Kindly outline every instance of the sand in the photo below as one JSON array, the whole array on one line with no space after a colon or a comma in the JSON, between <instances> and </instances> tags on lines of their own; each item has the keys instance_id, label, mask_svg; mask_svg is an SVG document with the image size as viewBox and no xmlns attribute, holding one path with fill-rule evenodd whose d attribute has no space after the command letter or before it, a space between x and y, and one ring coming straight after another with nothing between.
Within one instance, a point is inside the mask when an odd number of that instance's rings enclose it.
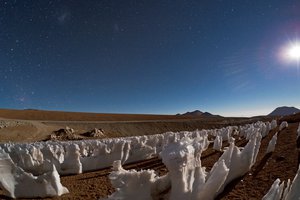
<instances>
[{"instance_id":1,"label":"sand","mask_svg":"<svg viewBox=\"0 0 300 200\"><path fill-rule=\"evenodd\" d=\"M155 134L160 134L169 131L183 131L181 130L192 131L198 129L218 128L234 124L241 124L250 123L262 118L235 118L211 117L199 117L168 115L147 115L125 114L107 114L85 113L50 111L30 110L14 110L0 109L0 142L7 142L11 141L18 142L31 142L47 140L52 132L66 127L67 126L74 129L76 135L80 135L97 128L103 130L106 137L112 137L131 136ZM270 118L263 118L265 120Z\"/></svg>"}]
</instances>

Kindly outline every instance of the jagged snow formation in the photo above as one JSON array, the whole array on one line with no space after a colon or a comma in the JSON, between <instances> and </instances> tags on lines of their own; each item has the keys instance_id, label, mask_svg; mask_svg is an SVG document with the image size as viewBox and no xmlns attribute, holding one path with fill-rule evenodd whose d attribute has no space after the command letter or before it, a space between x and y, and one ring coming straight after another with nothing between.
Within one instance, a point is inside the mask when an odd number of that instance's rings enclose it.
<instances>
[{"instance_id":1,"label":"jagged snow formation","mask_svg":"<svg viewBox=\"0 0 300 200\"><path fill-rule=\"evenodd\" d=\"M121 166L121 160L114 163L114 171L110 176L111 181L116 190L108 199L122 199L124 200L143 197L143 199L151 199L188 200L197 200L199 199L212 200L221 192L228 183L237 178L242 176L249 171L254 164L259 150L262 137L260 132L253 128L254 132L250 136L250 140L242 151L234 145L234 138L229 138L230 146L224 152L217 162L215 163L210 172L208 172L201 165L201 153L206 148L206 144L200 145L207 140L192 139L185 137L179 140L175 136L173 142L171 142L162 150L161 155L162 160L168 169L168 175L158 178L152 170L143 170L138 172L134 170L124 170ZM167 194L163 197L158 194L162 193Z\"/></svg>"},{"instance_id":2,"label":"jagged snow formation","mask_svg":"<svg viewBox=\"0 0 300 200\"><path fill-rule=\"evenodd\" d=\"M275 135L274 133L274 135L270 141L267 148L266 153L267 154L275 151L275 147L277 142L277 133L278 135L277 131Z\"/></svg>"},{"instance_id":3,"label":"jagged snow formation","mask_svg":"<svg viewBox=\"0 0 300 200\"><path fill-rule=\"evenodd\" d=\"M197 161L195 157L196 154L201 154L201 150L199 148L199 152L196 152L191 142L188 138L184 138L183 140L170 144L162 151L161 155L163 162L166 166L168 168L172 186L171 188L170 199L190 199L191 191L192 193L193 184L195 169L195 165Z\"/></svg>"},{"instance_id":4,"label":"jagged snow formation","mask_svg":"<svg viewBox=\"0 0 300 200\"><path fill-rule=\"evenodd\" d=\"M298 170L296 176L294 178L292 183L290 187L286 187L288 188L287 191L288 189L286 196L284 200L296 200L300 199L300 189L299 191L300 185L300 167L298 167Z\"/></svg>"},{"instance_id":5,"label":"jagged snow formation","mask_svg":"<svg viewBox=\"0 0 300 200\"><path fill-rule=\"evenodd\" d=\"M217 136L218 136L222 138L222 141L228 141L234 133L235 134L237 133L235 132L237 128L236 126L227 126L229 127L225 127L220 129L216 129L214 134L212 135Z\"/></svg>"},{"instance_id":6,"label":"jagged snow formation","mask_svg":"<svg viewBox=\"0 0 300 200\"><path fill-rule=\"evenodd\" d=\"M131 158L133 162L134 161L140 160L135 156L140 152L136 152L136 153L131 151L134 146L130 144L130 141L128 141L119 139L114 141L116 142L114 143L102 143L98 141L95 144L91 145L91 149L88 150L92 151L88 155L81 157L81 161L83 166L83 171L91 171L107 167L112 165L115 160L121 160L123 164L128 159L130 151L132 156ZM148 158L149 154L144 152L143 156L140 159L144 159ZM150 154L151 156L151 152L149 150Z\"/></svg>"},{"instance_id":7,"label":"jagged snow formation","mask_svg":"<svg viewBox=\"0 0 300 200\"><path fill-rule=\"evenodd\" d=\"M159 195L161 193L170 189L171 185L168 175L160 177L156 176L155 171L153 170L143 170L139 171L133 170L124 170L121 165L121 161L120 160L113 162L113 172L109 175L112 185L117 189L112 195L107 198L113 200L125 200L138 199L149 200L156 199Z\"/></svg>"},{"instance_id":8,"label":"jagged snow formation","mask_svg":"<svg viewBox=\"0 0 300 200\"><path fill-rule=\"evenodd\" d=\"M225 181L229 170L225 164L225 161L222 159L215 163L210 173L206 172L204 167L202 167L200 158L203 146L197 144L199 141L192 140L188 138L182 138L181 140L170 144L162 151L161 156L163 161L169 170L167 175L160 177L156 176L154 170L144 170L140 171L132 170L124 170L121 166L121 161L114 161L114 172L111 173L109 177L113 185L117 191L107 198L109 199L118 199L122 200L139 199L168 199L172 200L191 199L195 200L200 199L213 200L217 191L219 190ZM160 194L162 193L167 193L164 195Z\"/></svg>"},{"instance_id":9,"label":"jagged snow formation","mask_svg":"<svg viewBox=\"0 0 300 200\"><path fill-rule=\"evenodd\" d=\"M152 185L155 181L155 172L152 170L143 170L138 172L135 170L128 171L123 169L121 165L121 161L119 160L114 162L113 167L114 172L112 172L109 176L110 179L113 187L117 188L115 193L114 193L107 199L125 199L123 200L130 199L139 199L152 200L151 193L151 189Z\"/></svg>"},{"instance_id":10,"label":"jagged snow formation","mask_svg":"<svg viewBox=\"0 0 300 200\"><path fill-rule=\"evenodd\" d=\"M218 190L222 187L225 181L229 171L228 167L225 165L225 161L222 159L223 160L218 160L214 165L212 169L208 175L205 171L205 167L198 166L195 168L194 179L192 194L190 199L194 200L203 199L209 200L213 200L216 195Z\"/></svg>"},{"instance_id":11,"label":"jagged snow formation","mask_svg":"<svg viewBox=\"0 0 300 200\"><path fill-rule=\"evenodd\" d=\"M285 121L284 121L280 124L279 128L279 132L280 131L288 127L288 123Z\"/></svg>"},{"instance_id":12,"label":"jagged snow formation","mask_svg":"<svg viewBox=\"0 0 300 200\"><path fill-rule=\"evenodd\" d=\"M254 134L253 132L249 141L242 151L236 146L235 146L233 142L231 142L228 150L228 155L225 154L225 153L221 156L220 160L224 156L226 156L225 162L229 169L229 173L223 186L217 193L221 193L226 185L237 178L241 177L247 173L255 163L259 150L261 143L261 141L262 137L260 132L254 132Z\"/></svg>"},{"instance_id":13,"label":"jagged snow formation","mask_svg":"<svg viewBox=\"0 0 300 200\"><path fill-rule=\"evenodd\" d=\"M171 182L171 186L170 197L171 200L188 199L213 199L215 194L223 184L229 171L224 162L224 160L221 160L215 163L214 170L212 170L210 176L208 177L204 167L202 168L200 159L202 150L199 146L195 146L195 142L188 138L184 138L178 142L170 144L162 151L161 155L163 162L169 170L169 174Z\"/></svg>"},{"instance_id":14,"label":"jagged snow formation","mask_svg":"<svg viewBox=\"0 0 300 200\"><path fill-rule=\"evenodd\" d=\"M280 180L281 179L276 179L272 185L270 189L266 195L261 199L264 200L280 200L282 195L284 186L284 182L282 182L279 186Z\"/></svg>"},{"instance_id":15,"label":"jagged snow formation","mask_svg":"<svg viewBox=\"0 0 300 200\"><path fill-rule=\"evenodd\" d=\"M218 136L216 136L214 141L213 148L214 150L221 151L222 147L222 137Z\"/></svg>"},{"instance_id":16,"label":"jagged snow formation","mask_svg":"<svg viewBox=\"0 0 300 200\"><path fill-rule=\"evenodd\" d=\"M35 198L39 197L43 198L48 197L60 196L69 192L68 189L63 186L60 182L60 178L58 173L54 165L52 165L52 170L39 176L35 176L30 173L24 172L24 170L15 165L9 156L9 155L0 149L0 184L6 195L12 198Z\"/></svg>"},{"instance_id":17,"label":"jagged snow formation","mask_svg":"<svg viewBox=\"0 0 300 200\"><path fill-rule=\"evenodd\" d=\"M115 160L121 160L121 164L134 162L151 158L160 154L168 145L179 141L183 138L189 138L196 141L193 145L196 148L201 148L204 152L213 141L209 141L208 136L216 137L214 144L214 149L221 150L222 141L228 141L234 135L249 140L254 132L260 131L264 136L267 135L272 126L276 125L276 120L270 123L258 122L241 126L229 126L224 128L208 130L198 130L190 132L186 131L176 132L169 132L155 135L137 136L117 138L92 140L68 141L54 141L30 143L8 143L0 144L0 146L11 158L15 165L21 168L25 171L34 175L40 175L51 170L53 163L59 174L63 175L70 174L76 174L84 172L97 170L111 166Z\"/></svg>"},{"instance_id":18,"label":"jagged snow formation","mask_svg":"<svg viewBox=\"0 0 300 200\"><path fill-rule=\"evenodd\" d=\"M276 120L272 120L271 123L271 130L275 129L277 126L277 121Z\"/></svg>"},{"instance_id":19,"label":"jagged snow formation","mask_svg":"<svg viewBox=\"0 0 300 200\"><path fill-rule=\"evenodd\" d=\"M67 145L66 153L64 161L61 165L61 169L64 173L62 174L78 174L82 173L82 164L80 161L80 157L79 146L76 144L72 144L68 146Z\"/></svg>"},{"instance_id":20,"label":"jagged snow formation","mask_svg":"<svg viewBox=\"0 0 300 200\"><path fill-rule=\"evenodd\" d=\"M299 191L300 185L300 169L299 167L296 176L295 176L293 181L290 185L290 180L289 178L286 186L284 190L284 182L282 182L279 186L280 180L281 179L276 179L272 185L270 189L266 195L261 199L264 200L299 200L300 198L300 189Z\"/></svg>"},{"instance_id":21,"label":"jagged snow formation","mask_svg":"<svg viewBox=\"0 0 300 200\"><path fill-rule=\"evenodd\" d=\"M267 135L271 129L277 126L277 122L273 121L270 123L258 122L241 126L230 126L220 129L173 132L169 132L155 135L139 136L106 139L71 141L54 141L30 143L8 143L0 144L2 155L0 162L5 163L0 169L1 188L8 192L8 196L25 197L60 195L68 191L60 183L58 173L62 175L69 174L76 174L88 171L93 171L111 166L115 160L120 160L118 164L115 163L115 175L111 176L114 185L117 189L114 197L121 199L132 199L131 192L129 188L140 188L140 181L145 189L139 189L140 193L148 192L152 198L161 197L161 193L164 193L163 198L172 200L181 198L194 199L213 199L230 181L243 175L251 168L255 161L259 149L261 137ZM121 164L134 162L151 158L155 156L160 156L165 164L169 169L169 174L161 177L156 176L154 172L148 170L141 172L128 171L121 168ZM210 143L215 143L213 148L220 151L222 147L222 141L228 141L230 145L213 167L210 172L206 172L200 161L201 153L207 149ZM242 151L234 145L233 135L250 141ZM14 185L21 178L25 179L26 186L22 184ZM17 171L16 176L10 174L10 169ZM214 136L216 141L209 141L208 136ZM43 181L39 186L35 186L36 181ZM130 196L121 198L124 192ZM30 185L39 191L31 190ZM127 182L117 180L121 177ZM26 190L20 189L22 185Z\"/></svg>"},{"instance_id":22,"label":"jagged snow formation","mask_svg":"<svg viewBox=\"0 0 300 200\"><path fill-rule=\"evenodd\" d=\"M248 140L249 140L253 133L256 132L260 132L262 136L262 137L266 137L268 134L271 129L272 131L272 126L269 122L265 123L260 121L257 122L252 124L248 124L239 127L240 133L239 135L242 137L244 137Z\"/></svg>"},{"instance_id":23,"label":"jagged snow formation","mask_svg":"<svg viewBox=\"0 0 300 200\"><path fill-rule=\"evenodd\" d=\"M267 123L262 123L261 126L261 134L263 138L266 137L271 129L271 125L268 121Z\"/></svg>"}]
</instances>

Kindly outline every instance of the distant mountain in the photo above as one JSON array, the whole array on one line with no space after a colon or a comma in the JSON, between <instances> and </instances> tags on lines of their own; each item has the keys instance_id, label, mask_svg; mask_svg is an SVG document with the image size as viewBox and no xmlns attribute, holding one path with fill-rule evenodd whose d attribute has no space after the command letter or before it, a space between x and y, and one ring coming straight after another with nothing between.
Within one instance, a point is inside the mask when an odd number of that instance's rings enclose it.
<instances>
[{"instance_id":1,"label":"distant mountain","mask_svg":"<svg viewBox=\"0 0 300 200\"><path fill-rule=\"evenodd\" d=\"M200 116L204 113L198 110L196 110L191 112L187 112L181 115L184 116L196 116L194 117L199 116Z\"/></svg>"},{"instance_id":2,"label":"distant mountain","mask_svg":"<svg viewBox=\"0 0 300 200\"><path fill-rule=\"evenodd\" d=\"M300 112L300 110L297 108L293 107L281 106L283 107L279 107L277 108L269 114L267 115L270 116L283 116L295 114Z\"/></svg>"},{"instance_id":3,"label":"distant mountain","mask_svg":"<svg viewBox=\"0 0 300 200\"><path fill-rule=\"evenodd\" d=\"M26 110L29 111L42 111L38 109L27 108L23 110L26 111Z\"/></svg>"},{"instance_id":4,"label":"distant mountain","mask_svg":"<svg viewBox=\"0 0 300 200\"><path fill-rule=\"evenodd\" d=\"M197 110L195 110L195 111L183 113L184 114L176 114L177 116L181 116L196 117L222 117L218 115L214 115L208 112L204 112Z\"/></svg>"},{"instance_id":5,"label":"distant mountain","mask_svg":"<svg viewBox=\"0 0 300 200\"><path fill-rule=\"evenodd\" d=\"M216 116L208 112L204 112L201 116L208 117Z\"/></svg>"}]
</instances>

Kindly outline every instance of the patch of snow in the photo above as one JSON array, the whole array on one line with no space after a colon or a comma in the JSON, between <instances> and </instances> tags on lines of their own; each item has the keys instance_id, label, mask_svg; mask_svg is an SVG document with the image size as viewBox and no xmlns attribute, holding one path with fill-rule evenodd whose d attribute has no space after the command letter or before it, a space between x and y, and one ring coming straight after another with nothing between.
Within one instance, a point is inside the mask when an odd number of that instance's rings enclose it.
<instances>
[{"instance_id":1,"label":"patch of snow","mask_svg":"<svg viewBox=\"0 0 300 200\"><path fill-rule=\"evenodd\" d=\"M222 137L218 136L217 135L214 141L213 148L213 149L219 151L221 151L222 145Z\"/></svg>"},{"instance_id":2,"label":"patch of snow","mask_svg":"<svg viewBox=\"0 0 300 200\"><path fill-rule=\"evenodd\" d=\"M290 180L289 178L285 190L284 187L284 182L282 182L279 186L280 180L281 179L276 179L272 185L270 189L266 195L261 199L264 200L281 200L279 199L286 200L295 200L300 199L300 189L299 191L300 185L300 168L298 168L298 170L294 178L292 183L290 185Z\"/></svg>"},{"instance_id":3,"label":"patch of snow","mask_svg":"<svg viewBox=\"0 0 300 200\"><path fill-rule=\"evenodd\" d=\"M270 141L267 148L266 153L267 154L275 151L275 147L277 142L277 133L278 135L277 131L275 135L274 133L274 135Z\"/></svg>"},{"instance_id":4,"label":"patch of snow","mask_svg":"<svg viewBox=\"0 0 300 200\"><path fill-rule=\"evenodd\" d=\"M43 198L48 197L60 196L69 192L68 189L63 186L60 182L60 178L58 172L53 164L51 171L50 171L38 176L35 176L30 173L25 172L24 170L14 164L10 157L4 151L0 150L0 182L3 189L6 195L12 198L35 198L39 197Z\"/></svg>"},{"instance_id":5,"label":"patch of snow","mask_svg":"<svg viewBox=\"0 0 300 200\"><path fill-rule=\"evenodd\" d=\"M276 179L272 185L270 189L266 195L261 199L264 200L280 200L283 192L284 182L279 185L280 181L280 179Z\"/></svg>"},{"instance_id":6,"label":"patch of snow","mask_svg":"<svg viewBox=\"0 0 300 200\"><path fill-rule=\"evenodd\" d=\"M284 121L280 124L279 128L279 132L280 131L288 127L288 123L285 121Z\"/></svg>"},{"instance_id":7,"label":"patch of snow","mask_svg":"<svg viewBox=\"0 0 300 200\"><path fill-rule=\"evenodd\" d=\"M271 121L271 130L275 129L277 126L277 121L275 119Z\"/></svg>"}]
</instances>

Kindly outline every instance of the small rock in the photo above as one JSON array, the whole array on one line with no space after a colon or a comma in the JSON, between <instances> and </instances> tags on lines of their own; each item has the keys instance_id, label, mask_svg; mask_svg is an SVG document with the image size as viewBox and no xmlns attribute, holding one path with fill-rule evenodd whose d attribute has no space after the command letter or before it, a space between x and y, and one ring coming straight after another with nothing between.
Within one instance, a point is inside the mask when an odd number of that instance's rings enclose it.
<instances>
[{"instance_id":1,"label":"small rock","mask_svg":"<svg viewBox=\"0 0 300 200\"><path fill-rule=\"evenodd\" d=\"M103 129L98 129L96 128L92 130L83 134L84 136L89 137L98 137L96 138L100 137L104 137L105 136L104 131Z\"/></svg>"},{"instance_id":2,"label":"small rock","mask_svg":"<svg viewBox=\"0 0 300 200\"><path fill-rule=\"evenodd\" d=\"M66 127L64 130L63 128L56 131L52 131L54 132L50 135L50 140L76 140L81 139L78 135L74 134L75 132L75 130L69 127Z\"/></svg>"},{"instance_id":3,"label":"small rock","mask_svg":"<svg viewBox=\"0 0 300 200\"><path fill-rule=\"evenodd\" d=\"M286 159L282 156L278 156L275 158L276 162L280 162Z\"/></svg>"}]
</instances>

